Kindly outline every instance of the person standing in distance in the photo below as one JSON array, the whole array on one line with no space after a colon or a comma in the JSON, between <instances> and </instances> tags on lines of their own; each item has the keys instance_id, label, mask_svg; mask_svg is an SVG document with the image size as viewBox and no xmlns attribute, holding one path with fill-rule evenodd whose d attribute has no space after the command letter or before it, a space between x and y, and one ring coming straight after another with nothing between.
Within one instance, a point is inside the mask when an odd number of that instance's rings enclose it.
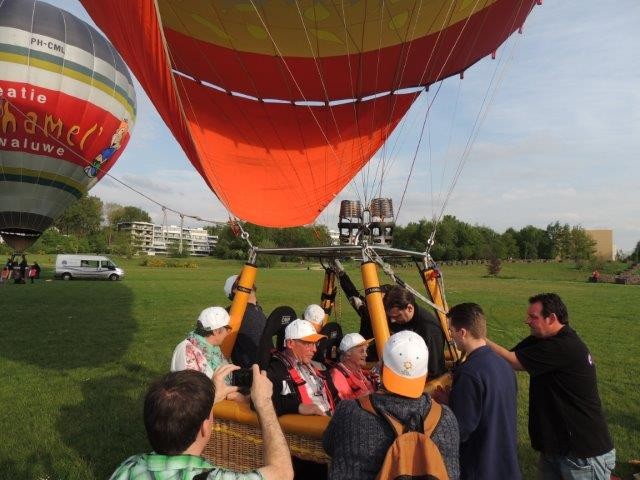
<instances>
[{"instance_id":1,"label":"person standing in distance","mask_svg":"<svg viewBox=\"0 0 640 480\"><path fill-rule=\"evenodd\" d=\"M506 360L514 370L526 370L530 376L529 407L529 432L532 448L540 452L538 471L540 480L579 480L583 479L608 480L615 465L615 450L607 427L598 391L595 362L587 346L570 326L567 309L561 298L556 293L542 293L529 298L526 323L532 334L520 342L510 351L488 340L489 347Z\"/></svg>"}]
</instances>

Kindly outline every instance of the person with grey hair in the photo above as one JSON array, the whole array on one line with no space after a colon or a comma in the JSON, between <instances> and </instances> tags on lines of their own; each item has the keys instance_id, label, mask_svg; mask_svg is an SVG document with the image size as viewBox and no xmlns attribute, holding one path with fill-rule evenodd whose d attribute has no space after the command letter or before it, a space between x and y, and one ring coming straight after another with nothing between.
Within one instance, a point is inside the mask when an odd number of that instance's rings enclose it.
<instances>
[{"instance_id":1,"label":"person with grey hair","mask_svg":"<svg viewBox=\"0 0 640 480\"><path fill-rule=\"evenodd\" d=\"M192 370L199 371L212 378L214 372L220 367L230 363L224 356L220 347L229 332L229 315L224 308L217 306L205 308L200 314L194 330L187 335L186 339L179 343L174 350L171 362L171 371ZM232 392L227 399L243 402L249 400L245 396L238 392ZM230 385L230 375L225 380Z\"/></svg>"},{"instance_id":2,"label":"person with grey hair","mask_svg":"<svg viewBox=\"0 0 640 480\"><path fill-rule=\"evenodd\" d=\"M368 345L374 340L372 339L367 340L358 333L349 333L344 336L339 345L340 357L340 362L335 364L330 371L331 377L338 396L341 400L352 399L375 392L379 380L378 376L365 369Z\"/></svg>"}]
</instances>

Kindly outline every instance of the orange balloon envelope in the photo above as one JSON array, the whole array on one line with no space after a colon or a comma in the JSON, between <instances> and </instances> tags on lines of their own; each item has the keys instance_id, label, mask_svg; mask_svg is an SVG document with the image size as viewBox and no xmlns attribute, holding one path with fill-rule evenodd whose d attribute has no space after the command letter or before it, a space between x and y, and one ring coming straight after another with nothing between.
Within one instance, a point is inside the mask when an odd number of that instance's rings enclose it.
<instances>
[{"instance_id":1,"label":"orange balloon envelope","mask_svg":"<svg viewBox=\"0 0 640 480\"><path fill-rule=\"evenodd\" d=\"M385 141L418 95L417 89L462 71L499 47L509 35L520 28L537 0L419 0L326 2L318 0L136 0L112 0L105 2L81 0L90 15L119 50L197 170L229 210L244 220L267 226L294 226L312 222L342 188L354 177Z\"/></svg>"}]
</instances>

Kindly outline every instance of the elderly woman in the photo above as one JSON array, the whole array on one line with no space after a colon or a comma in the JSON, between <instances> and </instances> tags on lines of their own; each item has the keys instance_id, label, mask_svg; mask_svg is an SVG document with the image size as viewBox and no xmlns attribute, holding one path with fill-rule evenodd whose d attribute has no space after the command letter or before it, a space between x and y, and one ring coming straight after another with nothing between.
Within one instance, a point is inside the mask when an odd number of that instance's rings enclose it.
<instances>
[{"instance_id":1,"label":"elderly woman","mask_svg":"<svg viewBox=\"0 0 640 480\"><path fill-rule=\"evenodd\" d=\"M220 347L230 331L229 320L229 315L225 309L218 306L205 308L200 314L194 330L187 335L186 339L179 343L174 350L171 362L171 371L192 370L200 371L211 378L216 370L220 367L230 363L224 356ZM249 401L247 397L238 392L228 394L227 399L243 402ZM225 378L225 384L230 385L231 380L230 375Z\"/></svg>"},{"instance_id":2,"label":"elderly woman","mask_svg":"<svg viewBox=\"0 0 640 480\"><path fill-rule=\"evenodd\" d=\"M339 396L341 400L350 399L354 399L375 392L377 388L378 380L377 376L362 368L366 365L367 345L374 340L372 339L367 340L358 333L349 333L344 336L339 346L340 354L340 362L333 367L330 372L333 382Z\"/></svg>"}]
</instances>

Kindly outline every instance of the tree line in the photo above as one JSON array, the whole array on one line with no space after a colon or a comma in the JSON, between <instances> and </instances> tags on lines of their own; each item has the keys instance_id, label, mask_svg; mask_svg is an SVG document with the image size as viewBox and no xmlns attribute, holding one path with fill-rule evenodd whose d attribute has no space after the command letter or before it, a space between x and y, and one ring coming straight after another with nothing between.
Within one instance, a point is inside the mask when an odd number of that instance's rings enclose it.
<instances>
[{"instance_id":1,"label":"tree line","mask_svg":"<svg viewBox=\"0 0 640 480\"><path fill-rule=\"evenodd\" d=\"M582 227L556 222L550 224L544 229L530 225L520 229L509 228L501 234L486 226L474 225L458 220L455 216L448 215L436 226L434 244L430 251L433 258L439 261L497 259L555 259L579 261L592 259L595 253L595 243ZM96 196L86 196L69 207L41 237L31 249L35 252L51 253L68 252L101 252L127 256L136 253L129 234L117 230L118 223L132 221L151 222L148 212L134 206L124 206L114 203L104 203ZM253 244L264 248L287 247L308 247L329 245L331 241L328 228L324 226L308 226L288 228L268 228L246 223L242 228L248 233ZM397 248L425 252L428 240L434 231L434 223L425 219L402 226L395 226L393 246ZM232 259L246 259L247 244L238 234L237 227L225 226L206 227L210 234L219 236L213 255L219 258ZM629 258L640 258L640 241ZM268 264L272 260L262 260Z\"/></svg>"},{"instance_id":2,"label":"tree line","mask_svg":"<svg viewBox=\"0 0 640 480\"><path fill-rule=\"evenodd\" d=\"M535 259L588 260L593 258L596 252L596 243L581 226L572 226L558 222L552 223L543 229L530 225L518 230L511 228L500 234L488 227L470 224L459 220L454 216L446 215L437 226L431 253L432 257L441 261L459 260L510 259L537 260ZM404 227L395 227L393 247L419 251L425 251L428 241L434 230L434 222L425 220L413 222Z\"/></svg>"}]
</instances>

